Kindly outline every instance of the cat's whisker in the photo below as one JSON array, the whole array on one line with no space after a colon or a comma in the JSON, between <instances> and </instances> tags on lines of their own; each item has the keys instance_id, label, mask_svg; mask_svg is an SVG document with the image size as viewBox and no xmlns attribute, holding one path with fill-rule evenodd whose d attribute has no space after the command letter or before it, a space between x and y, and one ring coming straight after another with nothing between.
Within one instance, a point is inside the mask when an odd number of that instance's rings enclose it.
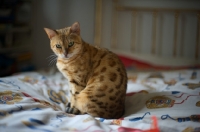
<instances>
[{"instance_id":1,"label":"cat's whisker","mask_svg":"<svg viewBox=\"0 0 200 132\"><path fill-rule=\"evenodd\" d=\"M57 60L57 58L54 58L50 59L50 62L53 62Z\"/></svg>"},{"instance_id":2,"label":"cat's whisker","mask_svg":"<svg viewBox=\"0 0 200 132\"><path fill-rule=\"evenodd\" d=\"M49 66L52 66L56 64L56 62L57 58L53 58L55 59L50 60Z\"/></svg>"},{"instance_id":3,"label":"cat's whisker","mask_svg":"<svg viewBox=\"0 0 200 132\"><path fill-rule=\"evenodd\" d=\"M47 60L49 61L51 61L58 58L56 57L52 57Z\"/></svg>"},{"instance_id":4,"label":"cat's whisker","mask_svg":"<svg viewBox=\"0 0 200 132\"><path fill-rule=\"evenodd\" d=\"M54 57L53 55L46 58L49 60L51 60L57 58L56 54Z\"/></svg>"},{"instance_id":5,"label":"cat's whisker","mask_svg":"<svg viewBox=\"0 0 200 132\"><path fill-rule=\"evenodd\" d=\"M57 56L58 55L53 54L48 57L47 58L49 61L49 66L52 66L56 64Z\"/></svg>"},{"instance_id":6,"label":"cat's whisker","mask_svg":"<svg viewBox=\"0 0 200 132\"><path fill-rule=\"evenodd\" d=\"M57 55L53 54L49 56L48 55L47 59L50 59L55 57L56 59Z\"/></svg>"}]
</instances>

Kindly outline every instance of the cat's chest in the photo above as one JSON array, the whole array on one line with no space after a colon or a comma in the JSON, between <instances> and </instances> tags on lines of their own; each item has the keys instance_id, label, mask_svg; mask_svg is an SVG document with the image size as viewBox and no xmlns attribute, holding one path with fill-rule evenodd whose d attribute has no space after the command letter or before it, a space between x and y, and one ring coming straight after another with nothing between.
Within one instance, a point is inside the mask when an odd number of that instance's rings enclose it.
<instances>
[{"instance_id":1,"label":"cat's chest","mask_svg":"<svg viewBox=\"0 0 200 132\"><path fill-rule=\"evenodd\" d=\"M82 60L78 60L70 63L68 63L64 61L60 60L61 61L57 61L57 67L62 74L69 79L70 78L79 78L79 77L84 75L85 73L86 75L89 68L89 66L88 66L86 61Z\"/></svg>"}]
</instances>

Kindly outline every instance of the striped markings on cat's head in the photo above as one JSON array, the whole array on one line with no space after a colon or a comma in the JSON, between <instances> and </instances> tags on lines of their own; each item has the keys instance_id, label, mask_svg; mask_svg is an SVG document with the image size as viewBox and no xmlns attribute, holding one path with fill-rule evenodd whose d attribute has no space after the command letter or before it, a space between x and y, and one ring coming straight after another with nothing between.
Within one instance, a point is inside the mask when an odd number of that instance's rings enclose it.
<instances>
[{"instance_id":1,"label":"striped markings on cat's head","mask_svg":"<svg viewBox=\"0 0 200 132\"><path fill-rule=\"evenodd\" d=\"M80 26L78 22L75 22L71 27L67 27L60 29L55 30L47 28L44 28L44 29L48 36L50 40L51 49L52 49L54 53L58 56L58 58L64 59L68 59L74 56L75 55L79 54L80 50L81 52L82 44L82 40L80 36Z\"/></svg>"}]
</instances>

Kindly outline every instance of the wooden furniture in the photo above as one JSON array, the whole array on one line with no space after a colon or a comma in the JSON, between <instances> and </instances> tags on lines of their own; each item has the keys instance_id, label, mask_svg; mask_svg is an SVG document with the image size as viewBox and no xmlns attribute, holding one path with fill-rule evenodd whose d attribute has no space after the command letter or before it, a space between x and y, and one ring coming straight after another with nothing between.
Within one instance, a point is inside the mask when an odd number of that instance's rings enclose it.
<instances>
[{"instance_id":1,"label":"wooden furniture","mask_svg":"<svg viewBox=\"0 0 200 132\"><path fill-rule=\"evenodd\" d=\"M160 65L171 65L176 66L191 65L200 64L200 10L196 9L184 8L163 8L143 7L139 7L129 6L123 5L121 1L114 0L110 2L100 0L96 0L95 35L95 44L100 46L105 47L117 53L132 57L152 63Z\"/></svg>"}]
</instances>

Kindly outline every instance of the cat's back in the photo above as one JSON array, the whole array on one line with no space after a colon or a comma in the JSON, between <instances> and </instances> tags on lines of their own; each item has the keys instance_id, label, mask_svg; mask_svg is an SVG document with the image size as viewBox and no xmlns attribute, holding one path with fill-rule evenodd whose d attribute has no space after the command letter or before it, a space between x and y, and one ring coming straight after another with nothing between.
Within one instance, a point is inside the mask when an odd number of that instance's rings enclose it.
<instances>
[{"instance_id":1,"label":"cat's back","mask_svg":"<svg viewBox=\"0 0 200 132\"><path fill-rule=\"evenodd\" d=\"M89 110L86 112L92 115L107 118L120 118L124 112L125 104L124 105L125 100L127 84L127 78L126 71L123 64L120 60L117 55L110 51L106 49L94 47L90 48L96 52L90 52L92 53L91 58L93 65L90 71L91 71L91 75L89 79L88 80L86 88L84 89L82 93L88 95L88 101L87 105L95 107L95 110L98 109L98 114L95 112Z\"/></svg>"},{"instance_id":2,"label":"cat's back","mask_svg":"<svg viewBox=\"0 0 200 132\"><path fill-rule=\"evenodd\" d=\"M112 52L107 49L98 47L96 46L92 46L93 54L91 55L91 59L93 63L93 68L96 69L102 69L101 72L105 72L107 68L110 71L115 70L117 72L121 72L119 73L123 74L121 73L126 74L126 72L123 64L119 58L116 54Z\"/></svg>"},{"instance_id":3,"label":"cat's back","mask_svg":"<svg viewBox=\"0 0 200 132\"><path fill-rule=\"evenodd\" d=\"M92 53L94 53L91 57L92 63L93 65L91 69L93 70L91 78L88 83L89 84L95 83L93 84L96 85L95 82L99 84L97 85L109 85L110 88L117 88L112 90L117 91L120 89L120 91L124 91L123 94L126 90L127 84L127 76L125 68L123 64L119 58L116 54L106 49L97 47L93 47L91 48L96 51ZM92 81L95 80L94 82Z\"/></svg>"}]
</instances>

